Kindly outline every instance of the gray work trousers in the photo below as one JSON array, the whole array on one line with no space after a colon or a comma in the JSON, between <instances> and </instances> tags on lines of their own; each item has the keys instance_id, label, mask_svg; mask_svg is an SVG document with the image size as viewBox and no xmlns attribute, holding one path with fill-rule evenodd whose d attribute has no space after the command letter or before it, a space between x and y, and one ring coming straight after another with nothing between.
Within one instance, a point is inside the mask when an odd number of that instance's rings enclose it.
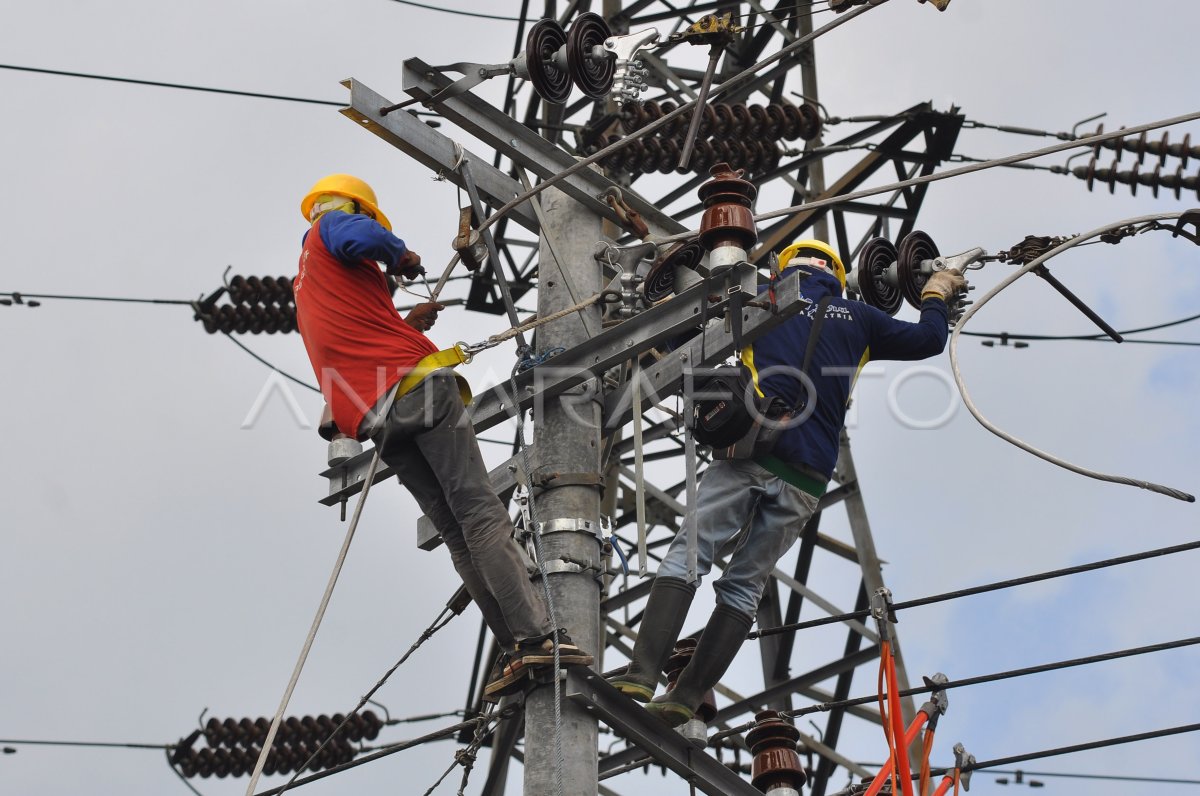
<instances>
[{"instance_id":1,"label":"gray work trousers","mask_svg":"<svg viewBox=\"0 0 1200 796\"><path fill-rule=\"evenodd\" d=\"M381 458L396 470L401 481L436 527L449 550L455 568L497 640L507 648L522 640L548 634L552 629L545 603L533 588L518 549L512 538L513 528L506 508L493 492L472 425L465 411L452 370L442 369L431 373L420 385L394 403L383 426L373 436L377 444L388 431Z\"/></svg>"}]
</instances>

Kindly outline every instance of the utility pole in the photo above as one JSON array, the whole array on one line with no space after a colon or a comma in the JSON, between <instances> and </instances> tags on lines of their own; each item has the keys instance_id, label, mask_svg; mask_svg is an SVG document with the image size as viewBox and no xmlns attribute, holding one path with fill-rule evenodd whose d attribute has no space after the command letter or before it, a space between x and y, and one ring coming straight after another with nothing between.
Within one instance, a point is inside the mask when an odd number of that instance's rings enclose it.
<instances>
[{"instance_id":1,"label":"utility pole","mask_svg":"<svg viewBox=\"0 0 1200 796\"><path fill-rule=\"evenodd\" d=\"M593 378L561 395L534 403L534 444L537 460L529 479L534 501L535 532L540 534L541 565L547 573L554 613L559 625L568 628L576 644L596 657L595 669L601 669L602 642L599 620L601 558L600 493L600 394ZM526 703L524 793L570 796L594 796L597 789L598 731L596 718L581 706L564 700L556 707L556 688L543 684L528 695ZM601 236L601 218L564 193L552 187L540 195L543 210L540 240L538 308L539 318L564 309L600 292L600 268L592 253ZM569 349L586 341L601 328L600 304L593 305L539 328L533 343L538 355L558 346Z\"/></svg>"}]
</instances>

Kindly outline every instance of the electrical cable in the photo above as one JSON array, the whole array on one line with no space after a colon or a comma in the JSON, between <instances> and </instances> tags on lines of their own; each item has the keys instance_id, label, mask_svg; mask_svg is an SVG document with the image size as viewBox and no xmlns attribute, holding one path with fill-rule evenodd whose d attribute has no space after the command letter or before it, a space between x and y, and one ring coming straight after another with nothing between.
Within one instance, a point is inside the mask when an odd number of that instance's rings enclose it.
<instances>
[{"instance_id":1,"label":"electrical cable","mask_svg":"<svg viewBox=\"0 0 1200 796\"><path fill-rule=\"evenodd\" d=\"M1084 476L1098 480L1137 487L1188 502L1195 502L1194 496L1186 492L1154 483L1123 476L1106 474L1085 468L1040 450L1004 431L986 419L975 406L966 387L958 359L958 341L962 330L970 319L989 301L1025 274L1038 268L1048 260L1086 241L1116 229L1152 221L1178 219L1183 213L1175 212L1137 217L1103 226L1085 234L1071 238L1028 263L1004 279L968 308L956 324L951 334L949 347L952 373L965 405L976 420L986 429L1008 442L1050 463ZM1192 115L1200 119L1200 113Z\"/></svg>"},{"instance_id":2,"label":"electrical cable","mask_svg":"<svg viewBox=\"0 0 1200 796\"><path fill-rule=\"evenodd\" d=\"M451 14L470 17L494 20L518 22L527 21L533 21L520 17L516 17L497 15L440 7L417 2L413 2L413 0L393 0L391 1L404 5Z\"/></svg>"},{"instance_id":3,"label":"electrical cable","mask_svg":"<svg viewBox=\"0 0 1200 796\"><path fill-rule=\"evenodd\" d=\"M195 301L187 300L152 299L121 297L110 297L79 295L45 294L34 294L17 291L11 292L0 292L0 296L9 297L18 297L22 299L53 299L76 300L131 303L141 303L171 305L194 305Z\"/></svg>"},{"instance_id":4,"label":"electrical cable","mask_svg":"<svg viewBox=\"0 0 1200 796\"><path fill-rule=\"evenodd\" d=\"M237 96L341 107L345 107L348 103L290 96L175 83L118 77L114 76L4 64L0 64L0 69L104 81L201 92Z\"/></svg>"},{"instance_id":5,"label":"electrical cable","mask_svg":"<svg viewBox=\"0 0 1200 796\"><path fill-rule=\"evenodd\" d=\"M1166 642L1073 659L951 681L932 686L921 686L899 691L898 696L905 697L962 687L983 684L1048 672L1181 648L1200 644L1200 636ZM783 718L793 718L816 713L868 704L876 700L877 695L827 702L780 713ZM710 740L710 744L725 737L750 729L756 723L750 722L744 725L717 733Z\"/></svg>"},{"instance_id":6,"label":"electrical cable","mask_svg":"<svg viewBox=\"0 0 1200 796\"><path fill-rule=\"evenodd\" d=\"M137 749L170 750L175 748L175 744L151 744L107 742L68 741L34 740L0 739L0 744L61 746L101 748L128 748Z\"/></svg>"},{"instance_id":7,"label":"electrical cable","mask_svg":"<svg viewBox=\"0 0 1200 796\"><path fill-rule=\"evenodd\" d=\"M1112 775L1090 774L1017 770L999 770L989 767L988 774L997 774L1014 775L1018 773L1028 776L1066 778L1100 780L1140 782L1163 784L1191 784L1200 785L1200 779L1191 779Z\"/></svg>"},{"instance_id":8,"label":"electrical cable","mask_svg":"<svg viewBox=\"0 0 1200 796\"><path fill-rule=\"evenodd\" d=\"M894 603L891 608L896 611L912 608L1061 577L1164 556L1200 549L1200 541L1196 541L1070 567L953 591L918 599ZM872 614L869 608L858 611L764 629L748 634L748 640L846 621L866 618Z\"/></svg>"},{"instance_id":9,"label":"electrical cable","mask_svg":"<svg viewBox=\"0 0 1200 796\"><path fill-rule=\"evenodd\" d=\"M1037 752L980 762L964 766L960 770L964 772L982 770L996 766L1055 756L1058 756L1163 737L1179 734L1200 731L1200 723L1196 723L1097 741L1084 743ZM937 771L938 775L948 773L945 771Z\"/></svg>"},{"instance_id":10,"label":"electrical cable","mask_svg":"<svg viewBox=\"0 0 1200 796\"><path fill-rule=\"evenodd\" d=\"M303 387L320 394L319 388L307 383L283 370L277 367L267 360L257 354L236 338L230 332L222 332L228 339L256 360L291 381Z\"/></svg>"},{"instance_id":11,"label":"electrical cable","mask_svg":"<svg viewBox=\"0 0 1200 796\"><path fill-rule=\"evenodd\" d=\"M171 754L169 750L165 753L169 767L172 771L189 790L196 796L203 796L199 790L191 784L178 767L171 760Z\"/></svg>"},{"instance_id":12,"label":"electrical cable","mask_svg":"<svg viewBox=\"0 0 1200 796\"><path fill-rule=\"evenodd\" d=\"M1110 336L1105 333L1101 333L1085 335L1037 335L1027 334L971 332L963 331L962 335L980 337L1003 338L1014 340L1056 341L1067 340L1111 340ZM1200 319L1200 313L1172 321L1118 332L1122 336L1163 329L1185 324ZM1162 342L1160 341L1142 341L1146 342Z\"/></svg>"},{"instance_id":13,"label":"electrical cable","mask_svg":"<svg viewBox=\"0 0 1200 796\"><path fill-rule=\"evenodd\" d=\"M296 767L296 771L291 780L282 787L281 793L288 789L308 766L320 753L357 714L370 701L372 696L384 685L395 671L426 641L450 622L457 613L452 607L464 587L460 587L454 594L428 627L420 634L418 638L403 655L377 682L365 695L361 697L359 702L327 736L301 765ZM440 716L426 716L419 719L436 718ZM446 616L448 610L452 612L450 616Z\"/></svg>"}]
</instances>

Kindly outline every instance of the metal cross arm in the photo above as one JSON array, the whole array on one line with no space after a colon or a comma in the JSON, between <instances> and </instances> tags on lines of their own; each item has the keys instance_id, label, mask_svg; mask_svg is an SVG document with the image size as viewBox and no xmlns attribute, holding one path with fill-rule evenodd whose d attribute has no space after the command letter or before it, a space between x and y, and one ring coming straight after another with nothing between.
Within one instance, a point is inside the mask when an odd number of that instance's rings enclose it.
<instances>
[{"instance_id":1,"label":"metal cross arm","mask_svg":"<svg viewBox=\"0 0 1200 796\"><path fill-rule=\"evenodd\" d=\"M727 359L739 345L744 346L804 309L810 303L799 294L800 275L794 273L775 284L776 312L742 303L740 336L734 324L715 324L708 327L702 336L698 334L684 346L642 371L647 393L656 395L660 398L678 392L682 387L685 374L689 369L707 367ZM605 428L615 428L629 421L632 413L632 385L626 385L623 389L606 396L603 411ZM704 282L691 288L683 295L689 295ZM696 325L697 319L693 316L691 324ZM675 304L674 300L660 307ZM616 329L624 328L624 323Z\"/></svg>"},{"instance_id":2,"label":"metal cross arm","mask_svg":"<svg viewBox=\"0 0 1200 796\"><path fill-rule=\"evenodd\" d=\"M729 271L696 283L670 300L655 306L598 334L516 377L517 404L522 411L559 395L650 349L696 326L706 310L711 318L719 316L728 302ZM477 396L471 408L474 427L478 433L513 416L513 396L509 393L510 384L505 382ZM721 297L714 303L710 299L715 295Z\"/></svg>"},{"instance_id":3,"label":"metal cross arm","mask_svg":"<svg viewBox=\"0 0 1200 796\"><path fill-rule=\"evenodd\" d=\"M472 93L468 92L436 103L436 109L444 118L465 130L506 157L544 179L574 165L575 157ZM593 212L619 225L624 226L617 214L604 202L596 197L617 184L594 170L586 169L560 182L559 188ZM423 101L431 99L453 81L419 59L414 58L404 61L403 89L412 96ZM687 231L682 224L630 190L623 189L624 196L630 207L641 215L653 234L666 235ZM518 191L502 198L509 201Z\"/></svg>"},{"instance_id":4,"label":"metal cross arm","mask_svg":"<svg viewBox=\"0 0 1200 796\"><path fill-rule=\"evenodd\" d=\"M650 715L644 708L618 692L599 675L587 669L577 667L566 670L565 697L594 714L619 734L633 742L655 761L669 768L698 790L712 796L762 796L762 792L740 777L714 758L694 746L681 735Z\"/></svg>"},{"instance_id":5,"label":"metal cross arm","mask_svg":"<svg viewBox=\"0 0 1200 796\"><path fill-rule=\"evenodd\" d=\"M471 175L482 200L497 209L524 190L519 182L489 164L488 160L456 146L454 141L408 113L395 113L384 116L379 112L389 101L357 80L351 79L342 82L351 92L350 106L340 112L346 116L464 190L467 183L457 169L464 157L471 162ZM512 209L509 218L534 234L538 234L540 226L532 210L526 204Z\"/></svg>"}]
</instances>

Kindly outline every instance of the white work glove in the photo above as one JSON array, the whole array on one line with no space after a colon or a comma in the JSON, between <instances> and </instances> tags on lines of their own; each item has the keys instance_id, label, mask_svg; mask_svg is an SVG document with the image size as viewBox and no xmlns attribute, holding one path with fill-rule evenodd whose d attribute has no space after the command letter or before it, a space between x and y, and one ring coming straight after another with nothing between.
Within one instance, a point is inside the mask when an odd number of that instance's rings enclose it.
<instances>
[{"instance_id":1,"label":"white work glove","mask_svg":"<svg viewBox=\"0 0 1200 796\"><path fill-rule=\"evenodd\" d=\"M967 281L958 269L946 269L932 274L923 286L921 296L922 300L932 297L940 298L948 305L958 296L967 292Z\"/></svg>"}]
</instances>

